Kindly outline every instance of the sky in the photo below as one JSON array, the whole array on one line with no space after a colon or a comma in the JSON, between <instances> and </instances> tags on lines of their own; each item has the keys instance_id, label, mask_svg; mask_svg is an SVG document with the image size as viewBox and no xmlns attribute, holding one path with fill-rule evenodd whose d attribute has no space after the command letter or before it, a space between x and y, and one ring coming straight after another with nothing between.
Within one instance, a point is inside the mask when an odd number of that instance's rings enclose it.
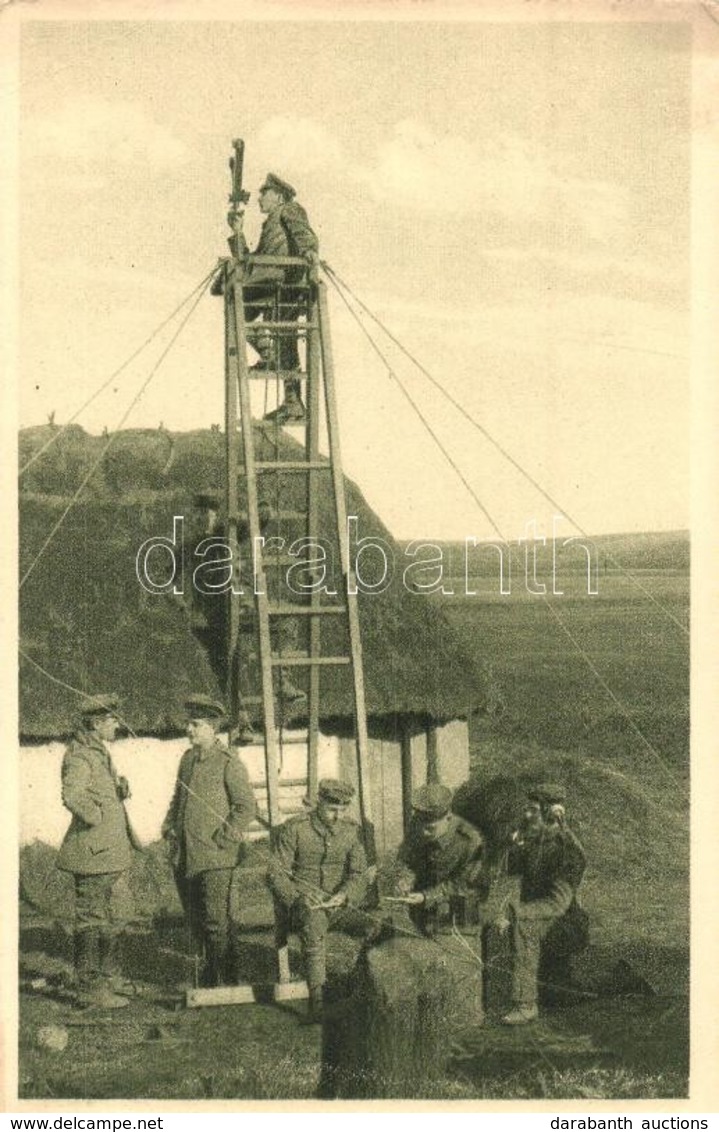
<instances>
[{"instance_id":1,"label":"sky","mask_svg":"<svg viewBox=\"0 0 719 1132\"><path fill-rule=\"evenodd\" d=\"M385 339L386 363L379 359L328 283L345 469L396 537L520 537L533 520L548 534L555 511L486 438L487 432L588 532L680 529L689 526L691 56L689 28L683 23L291 22L41 20L23 23L20 59L20 426L67 420L197 284L225 251L231 138L244 137L246 185L252 192L244 229L252 246L261 226L255 191L269 168L293 183L319 237L322 257L486 432L480 433ZM204 428L223 420L223 318L221 301L205 296L124 427ZM115 428L167 339L165 335L77 419L91 432ZM495 522L491 525L407 401L398 377Z\"/></svg>"}]
</instances>

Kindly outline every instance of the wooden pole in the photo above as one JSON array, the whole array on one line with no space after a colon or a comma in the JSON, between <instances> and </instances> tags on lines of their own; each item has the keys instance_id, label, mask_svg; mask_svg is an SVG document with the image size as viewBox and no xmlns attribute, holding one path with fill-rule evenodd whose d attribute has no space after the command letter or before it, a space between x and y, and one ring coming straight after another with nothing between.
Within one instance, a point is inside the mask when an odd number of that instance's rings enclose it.
<instances>
[{"instance_id":1,"label":"wooden pole","mask_svg":"<svg viewBox=\"0 0 719 1132\"><path fill-rule=\"evenodd\" d=\"M306 454L308 462L317 465L319 456L320 376L320 348L318 338L318 329L308 331L306 364L307 372L307 415ZM320 688L321 672L319 665L312 665L309 670L308 705L308 796L313 805L317 797ZM319 473L311 468L307 474L307 537L313 543L317 542L319 514ZM312 616L309 625L309 657L318 658L321 650L321 618ZM318 311L316 283L311 283L308 310L308 321L315 327L318 323ZM320 605L320 594L313 588L310 598L310 609L317 610Z\"/></svg>"},{"instance_id":2,"label":"wooden pole","mask_svg":"<svg viewBox=\"0 0 719 1132\"><path fill-rule=\"evenodd\" d=\"M426 728L427 756L427 783L436 783L440 781L439 771L438 748L438 739L437 728L434 722L430 722Z\"/></svg>"},{"instance_id":3,"label":"wooden pole","mask_svg":"<svg viewBox=\"0 0 719 1132\"><path fill-rule=\"evenodd\" d=\"M400 746L401 768L402 800L403 828L406 836L410 826L412 815L412 797L413 789L411 728L409 722L405 717L401 717L400 724Z\"/></svg>"},{"instance_id":4,"label":"wooden pole","mask_svg":"<svg viewBox=\"0 0 719 1132\"><path fill-rule=\"evenodd\" d=\"M363 673L361 637L356 592L356 580L349 556L347 512L334 379L334 371L330 327L325 285L320 282L317 286L319 312L320 338L328 434L334 493L336 520L345 595L347 599L348 620L352 666L356 744L360 810L365 836L367 854L371 864L376 860L375 834L371 808L369 760L369 746Z\"/></svg>"},{"instance_id":5,"label":"wooden pole","mask_svg":"<svg viewBox=\"0 0 719 1132\"><path fill-rule=\"evenodd\" d=\"M239 556L238 524L239 520L237 486L238 480L237 441L238 406L238 348L233 306L233 289L230 279L230 274L227 263L224 268L225 378L225 490L226 536L231 557L232 571L232 582L227 599L228 610L226 647L227 651L226 692L230 715L230 726L236 722L239 712L239 659L238 652L240 609L239 585L235 583L235 572L238 568Z\"/></svg>"}]
</instances>

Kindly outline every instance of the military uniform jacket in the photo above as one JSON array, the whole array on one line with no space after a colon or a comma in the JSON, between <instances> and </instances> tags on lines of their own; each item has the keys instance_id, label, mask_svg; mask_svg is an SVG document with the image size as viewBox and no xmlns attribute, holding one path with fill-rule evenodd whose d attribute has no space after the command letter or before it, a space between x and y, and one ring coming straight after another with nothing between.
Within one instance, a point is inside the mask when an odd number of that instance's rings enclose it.
<instances>
[{"instance_id":1,"label":"military uniform jacket","mask_svg":"<svg viewBox=\"0 0 719 1132\"><path fill-rule=\"evenodd\" d=\"M341 819L332 827L325 826L316 812L287 820L279 829L268 877L268 882L273 892L285 905L290 906L301 896L332 895L341 892L346 894L348 903L358 903L365 892L366 855L360 838L360 831L356 823Z\"/></svg>"},{"instance_id":2,"label":"military uniform jacket","mask_svg":"<svg viewBox=\"0 0 719 1132\"><path fill-rule=\"evenodd\" d=\"M243 835L255 817L256 805L247 770L239 757L217 742L209 751L192 747L184 753L180 762L174 794L163 825L163 836L174 836L178 843L177 869L187 878L211 870L233 868L241 858Z\"/></svg>"},{"instance_id":3,"label":"military uniform jacket","mask_svg":"<svg viewBox=\"0 0 719 1132\"><path fill-rule=\"evenodd\" d=\"M319 246L317 238L309 223L307 213L301 205L294 200L284 204L267 215L262 228L258 245L254 254L261 255L288 256L303 256L310 251L318 251ZM279 268L257 266L253 269L246 280L250 285L264 280L285 278L289 282L296 278L296 270Z\"/></svg>"},{"instance_id":4,"label":"military uniform jacket","mask_svg":"<svg viewBox=\"0 0 719 1132\"><path fill-rule=\"evenodd\" d=\"M438 841L432 842L423 837L421 823L416 821L411 824L408 834L399 851L398 858L401 864L405 866L415 890L423 892L425 899L422 908L427 911L437 910L452 903L453 899L472 893L477 895L482 873L482 837L470 824L454 814L450 814L450 822L447 831Z\"/></svg>"},{"instance_id":5,"label":"military uniform jacket","mask_svg":"<svg viewBox=\"0 0 719 1132\"><path fill-rule=\"evenodd\" d=\"M536 838L528 838L521 844L511 846L508 858L508 873L520 876L520 905L523 916L560 916L576 901L576 894L586 866L586 859L582 845L569 828L565 827L545 829Z\"/></svg>"},{"instance_id":6,"label":"military uniform jacket","mask_svg":"<svg viewBox=\"0 0 719 1132\"><path fill-rule=\"evenodd\" d=\"M91 875L121 872L130 866L133 849L140 849L141 845L131 827L119 789L117 773L108 750L102 741L90 732L79 730L66 748L62 765L62 801L73 817L60 849L57 865L61 870L84 875Z\"/></svg>"}]
</instances>

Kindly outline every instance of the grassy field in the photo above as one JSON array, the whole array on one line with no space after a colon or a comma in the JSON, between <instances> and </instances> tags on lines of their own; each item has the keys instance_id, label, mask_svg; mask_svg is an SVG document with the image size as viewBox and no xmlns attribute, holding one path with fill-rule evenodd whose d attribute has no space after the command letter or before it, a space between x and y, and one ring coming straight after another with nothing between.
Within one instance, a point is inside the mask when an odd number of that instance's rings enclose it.
<instances>
[{"instance_id":1,"label":"grassy field","mask_svg":"<svg viewBox=\"0 0 719 1132\"><path fill-rule=\"evenodd\" d=\"M486 682L486 713L476 734L475 756L481 762L481 742L484 735L583 752L621 766L642 781L654 781L668 792L675 783L686 785L689 750L689 685L688 638L664 611L684 625L688 620L688 576L674 572L642 575L641 581L661 608L622 577L604 578L597 597L569 591L546 601L523 590L504 598L494 593L436 597L466 648L478 657Z\"/></svg>"},{"instance_id":2,"label":"grassy field","mask_svg":"<svg viewBox=\"0 0 719 1132\"><path fill-rule=\"evenodd\" d=\"M578 995L573 1002L547 1012L540 1023L514 1035L491 1022L465 1035L435 1096L458 1100L492 1098L644 1098L685 1096L688 1088L688 643L686 637L656 604L621 577L607 572L595 597L582 592L580 579L552 604L578 645L572 645L543 601L518 588L507 598L491 592L435 597L485 673L486 705L470 722L473 774L479 782L500 775L529 773L567 783L571 822L584 842L589 860L582 898L591 918L591 948L576 964ZM141 983L141 993L128 1009L108 1018L75 1009L63 994L43 989L21 993L20 1092L23 1097L309 1099L317 1093L320 1039L317 1028L299 1025L304 1005L258 1005L175 1013L169 991L192 971L176 928L166 935L159 919L135 925L125 960ZM32 956L70 956L66 929L26 908L21 934L24 968L32 975ZM641 580L659 604L684 624L688 613L688 573L673 568L641 573ZM264 928L248 925L245 941L246 962L269 963L271 936ZM331 969L341 973L350 969L360 941L333 934L330 947ZM51 1021L65 1026L71 1036L63 1054L37 1048L37 1029Z\"/></svg>"},{"instance_id":3,"label":"grassy field","mask_svg":"<svg viewBox=\"0 0 719 1132\"><path fill-rule=\"evenodd\" d=\"M624 577L611 575L601 581L599 596L569 592L551 601L576 643L572 645L543 600L524 592L508 597L437 597L464 644L480 656L486 679L486 710L470 721L473 774L483 779L512 771L565 782L569 790L571 820L585 844L589 861L583 896L592 917L594 936L603 941L639 939L671 947L688 941L689 641L664 610L686 624L689 598L687 573L672 571L644 571L640 578L654 602Z\"/></svg>"}]
</instances>

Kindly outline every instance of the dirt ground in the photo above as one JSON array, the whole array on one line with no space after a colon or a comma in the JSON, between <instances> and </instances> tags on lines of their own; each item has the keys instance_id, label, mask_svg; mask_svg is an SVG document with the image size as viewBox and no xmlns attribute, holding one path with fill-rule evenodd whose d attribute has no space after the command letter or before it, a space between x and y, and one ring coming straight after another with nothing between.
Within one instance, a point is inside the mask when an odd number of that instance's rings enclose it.
<instances>
[{"instance_id":1,"label":"dirt ground","mask_svg":"<svg viewBox=\"0 0 719 1132\"><path fill-rule=\"evenodd\" d=\"M137 993L127 1008L112 1013L80 1008L65 984L69 974L70 936L58 923L29 917L22 928L19 1064L20 1098L67 1099L309 1099L317 1095L320 1074L321 1028L304 1024L305 1002L274 1004L270 999L250 1005L185 1009L179 987L192 984L194 964L179 920L133 930L125 939L124 970L136 982ZM431 1096L451 1099L578 1098L656 1098L688 1095L688 999L684 993L665 994L652 988L647 959L638 964L644 975L606 953L597 951L582 958L573 992L561 1004L545 1008L538 1023L513 1031L498 1025L497 1007L489 1007L485 1023L454 1035L445 1077L433 1085ZM271 932L261 928L241 934L239 960L245 978L261 990L273 981ZM328 951L329 979L337 987L352 969L362 939L333 932ZM38 1043L38 1030L51 1024L67 1031L65 1050L53 1051ZM299 970L299 955L291 952L293 970Z\"/></svg>"}]
</instances>

